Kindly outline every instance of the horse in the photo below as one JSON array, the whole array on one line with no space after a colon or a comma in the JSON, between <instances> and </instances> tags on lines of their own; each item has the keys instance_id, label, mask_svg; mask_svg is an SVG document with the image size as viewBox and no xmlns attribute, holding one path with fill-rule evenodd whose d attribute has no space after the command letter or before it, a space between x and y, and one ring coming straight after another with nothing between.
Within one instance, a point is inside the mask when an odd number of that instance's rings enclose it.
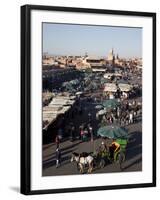
<instances>
[{"instance_id":1,"label":"horse","mask_svg":"<svg viewBox=\"0 0 160 200\"><path fill-rule=\"evenodd\" d=\"M84 169L85 165L88 165L89 169L88 167L88 173L91 173L93 169L93 162L94 158L90 155L88 153L84 152L80 154L79 154L75 152L72 153L71 162L76 161L78 166L79 166L80 170L80 173L84 173Z\"/></svg>"}]
</instances>

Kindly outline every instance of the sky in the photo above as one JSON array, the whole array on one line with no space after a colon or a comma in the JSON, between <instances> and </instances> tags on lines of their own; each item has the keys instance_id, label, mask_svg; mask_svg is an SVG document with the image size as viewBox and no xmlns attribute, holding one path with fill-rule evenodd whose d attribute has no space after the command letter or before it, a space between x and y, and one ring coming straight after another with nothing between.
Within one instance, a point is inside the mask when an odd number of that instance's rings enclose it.
<instances>
[{"instance_id":1,"label":"sky","mask_svg":"<svg viewBox=\"0 0 160 200\"><path fill-rule=\"evenodd\" d=\"M47 53L53 55L85 55L86 52L88 55L97 56L103 57L108 55L109 51L113 48L114 49L114 53L119 55L119 57L124 58L138 57L142 57L142 28L117 27L105 26L94 26L70 24L43 23L43 53Z\"/></svg>"}]
</instances>

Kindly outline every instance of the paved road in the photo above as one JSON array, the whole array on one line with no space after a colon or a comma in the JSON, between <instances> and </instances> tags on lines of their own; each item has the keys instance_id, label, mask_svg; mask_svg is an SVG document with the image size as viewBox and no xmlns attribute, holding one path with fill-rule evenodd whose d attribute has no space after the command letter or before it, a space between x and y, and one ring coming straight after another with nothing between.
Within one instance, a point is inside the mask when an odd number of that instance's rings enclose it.
<instances>
[{"instance_id":1,"label":"paved road","mask_svg":"<svg viewBox=\"0 0 160 200\"><path fill-rule=\"evenodd\" d=\"M82 142L79 140L73 141L75 142L69 142L71 141L67 140L60 144L61 149L62 153L62 165L58 168L55 167L55 150L56 146L53 143L46 145L43 146L43 176L65 175L75 174L79 174L78 170L77 172L76 164L70 162L71 157L71 153L75 151L80 152L84 151L89 152L94 150L94 148L98 147L102 140L101 138L94 140L94 143L90 141L86 142ZM141 171L142 169L142 140L141 123L137 123L139 124L128 125L129 134L131 135L130 142L129 142L126 154L126 160L123 165L123 172L137 171ZM108 164L102 169L93 169L95 170L91 173L104 173L117 172L121 172L118 165L114 164Z\"/></svg>"}]
</instances>

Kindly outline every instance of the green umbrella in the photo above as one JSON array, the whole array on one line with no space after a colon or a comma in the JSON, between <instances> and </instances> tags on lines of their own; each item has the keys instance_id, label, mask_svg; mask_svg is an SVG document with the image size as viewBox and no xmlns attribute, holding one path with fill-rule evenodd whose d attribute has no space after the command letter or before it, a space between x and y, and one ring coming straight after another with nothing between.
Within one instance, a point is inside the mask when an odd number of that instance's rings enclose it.
<instances>
[{"instance_id":1,"label":"green umbrella","mask_svg":"<svg viewBox=\"0 0 160 200\"><path fill-rule=\"evenodd\" d=\"M107 100L103 102L103 106L107 108L111 108L112 109L117 107L121 104L115 99L109 99L111 100Z\"/></svg>"},{"instance_id":2,"label":"green umbrella","mask_svg":"<svg viewBox=\"0 0 160 200\"><path fill-rule=\"evenodd\" d=\"M97 135L102 137L106 137L114 139L122 138L126 138L126 139L128 138L128 134L127 130L121 127L115 126L111 126L111 125L109 126L104 126L99 128L97 132Z\"/></svg>"}]
</instances>

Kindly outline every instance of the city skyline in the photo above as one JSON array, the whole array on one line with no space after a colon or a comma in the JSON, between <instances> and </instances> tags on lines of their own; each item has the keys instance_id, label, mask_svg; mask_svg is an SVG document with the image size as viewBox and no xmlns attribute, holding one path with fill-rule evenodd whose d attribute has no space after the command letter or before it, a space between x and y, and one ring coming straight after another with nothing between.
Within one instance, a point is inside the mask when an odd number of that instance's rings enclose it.
<instances>
[{"instance_id":1,"label":"city skyline","mask_svg":"<svg viewBox=\"0 0 160 200\"><path fill-rule=\"evenodd\" d=\"M77 55L82 56L86 54L90 55L102 57L106 57L113 47L115 55L118 54L120 58L142 57L142 28L124 27L99 26L68 24L43 23L43 53L47 52L50 55L73 55L73 56Z\"/></svg>"}]
</instances>

